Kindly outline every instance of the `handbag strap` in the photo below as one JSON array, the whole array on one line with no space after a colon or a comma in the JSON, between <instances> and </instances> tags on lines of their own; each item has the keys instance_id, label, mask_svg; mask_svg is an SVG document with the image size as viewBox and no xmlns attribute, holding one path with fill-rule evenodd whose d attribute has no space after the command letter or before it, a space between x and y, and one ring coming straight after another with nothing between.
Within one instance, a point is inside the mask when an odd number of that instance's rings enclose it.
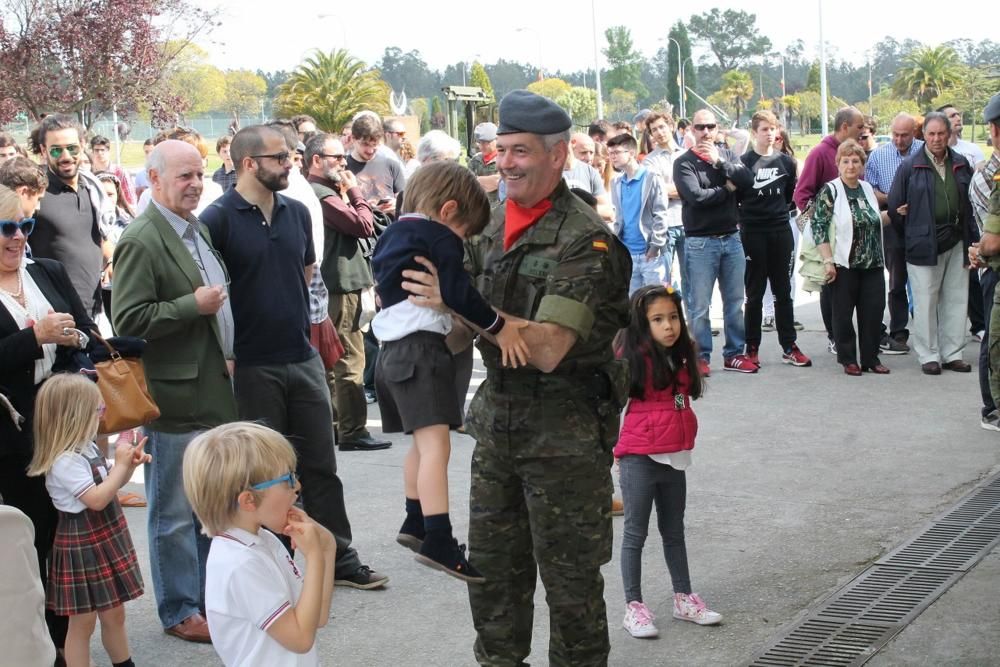
<instances>
[{"instance_id":1,"label":"handbag strap","mask_svg":"<svg viewBox=\"0 0 1000 667\"><path fill-rule=\"evenodd\" d=\"M104 338L95 330L92 329L90 333L93 337L103 345L107 350L109 354L110 358L115 359L120 358L120 353Z\"/></svg>"}]
</instances>

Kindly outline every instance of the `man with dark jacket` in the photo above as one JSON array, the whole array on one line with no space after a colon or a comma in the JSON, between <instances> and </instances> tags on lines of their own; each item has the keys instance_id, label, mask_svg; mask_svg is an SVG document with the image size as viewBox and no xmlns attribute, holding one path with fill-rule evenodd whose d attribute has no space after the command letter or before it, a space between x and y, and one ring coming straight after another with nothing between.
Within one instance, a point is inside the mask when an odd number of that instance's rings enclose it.
<instances>
[{"instance_id":1,"label":"man with dark jacket","mask_svg":"<svg viewBox=\"0 0 1000 667\"><path fill-rule=\"evenodd\" d=\"M894 228L904 242L908 273L914 300L913 331L914 346L924 374L940 375L942 368L960 372L971 372L971 366L961 358L966 343L965 328L968 299L968 248L978 237L968 193L972 178L972 171L966 158L947 146L952 125L942 112L931 112L925 117L923 129L925 149L904 160L896 174L888 200L888 212Z\"/></svg>"},{"instance_id":2,"label":"man with dark jacket","mask_svg":"<svg viewBox=\"0 0 1000 667\"><path fill-rule=\"evenodd\" d=\"M373 285L370 257L374 245L375 229L372 208L357 186L356 178L346 167L346 154L341 142L332 135L321 133L311 137L306 146L305 160L308 170L308 179L321 204L324 222L323 278L329 292L329 312L345 352L332 368L330 387L336 409L341 451L386 449L391 442L373 439L367 428L367 407L362 380L366 361L363 335L360 328L361 292Z\"/></svg>"},{"instance_id":3,"label":"man with dark jacket","mask_svg":"<svg viewBox=\"0 0 1000 667\"><path fill-rule=\"evenodd\" d=\"M715 144L717 124L714 114L707 110L699 110L694 117L692 127L696 145L675 160L673 168L674 181L683 204L682 218L685 234L685 248L688 266L689 296L692 311L688 316L693 334L698 346L702 373L708 375L712 341L709 312L714 284L718 281L724 308L725 347L723 351L724 369L745 373L756 373L760 368L744 355L745 335L743 314L745 255L737 226L737 188L752 188L753 178L749 171L730 151Z\"/></svg>"}]
</instances>

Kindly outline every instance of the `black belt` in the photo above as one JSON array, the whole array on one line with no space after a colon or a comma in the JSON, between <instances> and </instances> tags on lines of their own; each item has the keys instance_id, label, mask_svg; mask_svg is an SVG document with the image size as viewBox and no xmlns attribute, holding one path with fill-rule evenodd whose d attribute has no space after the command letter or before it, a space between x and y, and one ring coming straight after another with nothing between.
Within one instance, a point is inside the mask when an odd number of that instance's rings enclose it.
<instances>
[{"instance_id":1,"label":"black belt","mask_svg":"<svg viewBox=\"0 0 1000 667\"><path fill-rule=\"evenodd\" d=\"M530 393L535 395L552 390L571 393L577 396L599 400L610 400L612 396L611 383L605 374L599 372L566 374L529 372L507 369L489 369L487 380L495 390L501 393Z\"/></svg>"}]
</instances>

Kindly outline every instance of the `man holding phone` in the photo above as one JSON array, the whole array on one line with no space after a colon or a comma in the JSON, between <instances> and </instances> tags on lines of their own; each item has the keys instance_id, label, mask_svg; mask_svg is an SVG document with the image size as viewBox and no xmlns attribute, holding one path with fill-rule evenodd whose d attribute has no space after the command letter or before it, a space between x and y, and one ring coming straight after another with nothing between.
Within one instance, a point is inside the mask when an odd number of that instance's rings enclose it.
<instances>
[{"instance_id":1,"label":"man holding phone","mask_svg":"<svg viewBox=\"0 0 1000 667\"><path fill-rule=\"evenodd\" d=\"M375 208L395 218L396 195L404 189L405 177L402 163L379 150L384 137L382 123L376 114L363 113L351 124L352 148L347 158L347 170L357 177L357 183L365 199Z\"/></svg>"}]
</instances>

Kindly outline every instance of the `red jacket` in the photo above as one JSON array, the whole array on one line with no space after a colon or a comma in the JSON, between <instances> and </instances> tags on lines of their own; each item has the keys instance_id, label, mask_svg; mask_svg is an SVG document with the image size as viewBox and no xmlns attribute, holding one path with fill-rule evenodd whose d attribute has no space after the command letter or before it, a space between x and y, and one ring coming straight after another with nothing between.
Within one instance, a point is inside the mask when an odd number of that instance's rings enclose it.
<instances>
[{"instance_id":1,"label":"red jacket","mask_svg":"<svg viewBox=\"0 0 1000 667\"><path fill-rule=\"evenodd\" d=\"M687 369L683 367L677 374L674 385L662 390L655 390L652 385L652 365L650 361L647 365L645 397L641 399L633 397L627 408L618 442L614 451L616 459L628 455L644 455L676 452L693 449L698 427L697 419L690 405L689 389L690 379Z\"/></svg>"},{"instance_id":2,"label":"red jacket","mask_svg":"<svg viewBox=\"0 0 1000 667\"><path fill-rule=\"evenodd\" d=\"M800 211L804 211L809 203L819 192L823 185L839 176L836 160L836 153L840 143L832 134L824 137L807 155L803 169L799 176L793 196L794 203Z\"/></svg>"}]
</instances>

